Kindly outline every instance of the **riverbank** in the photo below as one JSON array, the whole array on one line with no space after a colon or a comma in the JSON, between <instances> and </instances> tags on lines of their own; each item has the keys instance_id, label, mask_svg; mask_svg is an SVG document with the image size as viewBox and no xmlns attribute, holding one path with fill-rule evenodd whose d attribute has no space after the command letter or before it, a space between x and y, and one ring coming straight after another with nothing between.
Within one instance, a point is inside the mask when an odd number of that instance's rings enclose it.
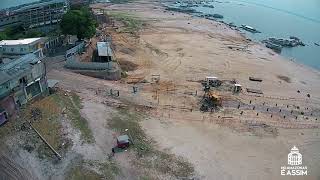
<instances>
[{"instance_id":1,"label":"riverbank","mask_svg":"<svg viewBox=\"0 0 320 180\"><path fill-rule=\"evenodd\" d=\"M175 71L169 72L185 80L191 77L202 79L207 75L215 75L222 78L236 78L244 85L250 85L249 76L258 76L264 79L262 86L265 94L271 94L279 96L290 96L294 97L305 98L307 93L312 94L314 98L320 99L319 91L320 87L319 82L320 72L312 68L289 60L277 54L260 43L251 41L247 38L239 31L234 30L222 23L177 12L166 11L165 8L158 3L153 4L145 10L140 6L150 6L145 3L142 3L129 8L125 5L116 5L109 7L112 10L119 10L134 14L142 18L148 24L147 28L140 33L140 38L147 43L153 44L158 49L166 54L159 63L163 61L174 64L178 64ZM186 47L181 51L176 52L175 44L179 44L188 38L187 44L180 44ZM291 81L288 83L282 82L278 77L279 75L289 77ZM297 94L297 90L305 93ZM190 73L186 70L192 67Z\"/></svg>"},{"instance_id":2,"label":"riverbank","mask_svg":"<svg viewBox=\"0 0 320 180\"><path fill-rule=\"evenodd\" d=\"M318 6L313 4L314 0L309 1L300 5L299 8L293 8L292 4L300 4L292 0L279 1L271 0L267 2L250 0L243 2L222 0L220 1L177 1L166 3L167 6L182 9L181 11L187 10L196 16L203 16L209 19L217 20L238 28L240 28L244 24L252 27L262 33L254 33L243 31L246 35L248 37L260 42L269 38L284 39L288 39L293 36L297 37L302 41L305 46L293 47L286 47L280 52L280 46L276 46L268 44L267 46L275 49L282 55L290 59L295 59L296 61L320 70L320 65L318 61L319 51L319 46L316 45L319 40L318 32L320 28L320 24L315 20L317 16L315 9ZM223 19L211 18L215 14L223 15ZM313 17L311 19L307 17Z\"/></svg>"},{"instance_id":3,"label":"riverbank","mask_svg":"<svg viewBox=\"0 0 320 180\"><path fill-rule=\"evenodd\" d=\"M245 39L253 42L261 46L266 47L281 55L283 59L291 61L296 63L296 64L316 73L320 72L317 68L304 64L300 61L298 61L292 57L287 57L281 54L281 49L292 49L292 51L295 51L295 47L300 46L307 46L298 37L292 36L285 38L279 38L269 37L268 39L260 40L254 39L247 34L245 30L240 30L243 29L243 25L236 26L233 22L228 22L223 19L223 15L217 14L207 14L191 8L196 7L200 7L201 4L204 7L214 8L216 6L206 4L206 3L199 1L189 3L181 1L170 1L162 4L166 11L173 12L188 14L192 17L197 18L203 18L208 20L213 21L217 24L221 25L222 24L226 26L230 30L237 32L237 34ZM280 52L276 49L267 45L268 43L281 47ZM309 42L311 45L318 46L318 43L313 42ZM222 17L215 17L215 15L220 16ZM255 30L259 33L262 32ZM222 1L217 3L223 3ZM180 5L184 3L185 5ZM180 6L177 6L178 3Z\"/></svg>"},{"instance_id":4,"label":"riverbank","mask_svg":"<svg viewBox=\"0 0 320 180\"><path fill-rule=\"evenodd\" d=\"M124 86L131 86L133 82L139 89L139 94L130 100L141 103L151 104L153 108L149 110L148 117L141 124L146 133L154 139L160 149L167 151L186 158L194 165L196 171L201 175L201 179L212 179L212 177L221 177L221 179L280 179L280 167L287 164L287 155L294 144L298 147L303 155L305 166L311 167L310 176L304 179L315 179L320 175L315 169L320 167L313 159L317 157L317 153L320 146L320 139L317 133L318 129L304 129L305 124L319 124L317 118L320 107L320 72L288 60L260 44L247 39L241 32L232 29L222 23L178 12L167 11L159 2L140 1L132 3L115 5L96 4L91 7L98 9L102 8L109 12L118 12L131 14L143 21L144 27L137 33L133 35L128 33L111 33L115 46L117 59L121 62L129 62L135 65L134 69L128 71ZM199 81L204 80L206 76L215 76L223 80L235 80L243 86L243 93L236 95L232 95L219 91L227 99L238 99L242 103L251 104L254 108L266 104L276 111L268 112L266 108L249 110L223 107L220 111L213 113L204 113L199 111L199 102L203 94L201 85ZM304 115L297 115L297 119L291 115L285 117L280 109L287 108L291 109L297 107L304 111L313 111L313 116L307 119ZM257 121L272 129L258 128L251 128L247 121ZM246 92L246 88L258 89L262 91L264 95L255 95ZM149 81L157 74L160 78L159 84L140 83ZM249 77L261 78L262 82L249 81ZM287 127L298 127L292 130Z\"/></svg>"}]
</instances>

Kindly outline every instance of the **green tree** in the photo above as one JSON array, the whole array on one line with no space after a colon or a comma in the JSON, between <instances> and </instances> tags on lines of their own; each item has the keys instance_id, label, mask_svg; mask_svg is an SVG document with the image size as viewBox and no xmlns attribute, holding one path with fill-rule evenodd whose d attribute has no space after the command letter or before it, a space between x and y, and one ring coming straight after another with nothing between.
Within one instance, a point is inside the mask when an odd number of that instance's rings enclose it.
<instances>
[{"instance_id":1,"label":"green tree","mask_svg":"<svg viewBox=\"0 0 320 180\"><path fill-rule=\"evenodd\" d=\"M61 30L63 34L74 35L76 35L79 40L80 40L84 38L88 38L92 37L95 33L97 25L96 21L95 21L90 12L87 8L82 8L78 10L77 9L68 11L63 17L61 22L60 24Z\"/></svg>"},{"instance_id":2,"label":"green tree","mask_svg":"<svg viewBox=\"0 0 320 180\"><path fill-rule=\"evenodd\" d=\"M45 34L41 32L34 30L29 30L25 32L24 38L29 38L40 37L45 36Z\"/></svg>"},{"instance_id":3,"label":"green tree","mask_svg":"<svg viewBox=\"0 0 320 180\"><path fill-rule=\"evenodd\" d=\"M0 41L3 40L9 39L8 38L5 32L0 32Z\"/></svg>"}]
</instances>

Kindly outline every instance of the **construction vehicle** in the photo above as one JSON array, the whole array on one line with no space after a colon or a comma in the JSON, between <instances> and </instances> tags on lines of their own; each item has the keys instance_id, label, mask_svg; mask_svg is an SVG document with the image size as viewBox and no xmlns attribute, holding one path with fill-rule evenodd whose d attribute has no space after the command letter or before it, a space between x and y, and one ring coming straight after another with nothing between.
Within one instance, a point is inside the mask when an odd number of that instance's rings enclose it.
<instances>
[{"instance_id":1,"label":"construction vehicle","mask_svg":"<svg viewBox=\"0 0 320 180\"><path fill-rule=\"evenodd\" d=\"M211 112L216 109L222 105L222 101L220 96L215 92L211 90L209 89L211 88L206 87L204 91L205 91L205 93L201 102L202 103L200 109L201 111L205 111L206 112L210 110Z\"/></svg>"},{"instance_id":2,"label":"construction vehicle","mask_svg":"<svg viewBox=\"0 0 320 180\"><path fill-rule=\"evenodd\" d=\"M212 76L208 76L204 79L206 80L203 82L204 87L205 85L207 86L216 87L220 86L222 82L216 77Z\"/></svg>"}]
</instances>

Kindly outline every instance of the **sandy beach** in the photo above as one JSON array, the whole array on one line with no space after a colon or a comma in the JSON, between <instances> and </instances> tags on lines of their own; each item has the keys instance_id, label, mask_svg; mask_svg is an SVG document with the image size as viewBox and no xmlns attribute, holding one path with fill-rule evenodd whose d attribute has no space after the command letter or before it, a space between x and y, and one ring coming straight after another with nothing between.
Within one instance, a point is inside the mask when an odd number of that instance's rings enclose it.
<instances>
[{"instance_id":1,"label":"sandy beach","mask_svg":"<svg viewBox=\"0 0 320 180\"><path fill-rule=\"evenodd\" d=\"M117 50L118 61L129 61L137 65L137 70L129 71L127 81L138 79L151 79L152 74L159 74L161 78L158 96L158 109L154 111L152 116L142 124L148 134L155 139L161 149L168 151L186 158L193 164L202 179L266 179L291 179L293 178L280 176L280 167L287 164L287 155L293 145L297 145L304 156L304 163L308 166L310 174L305 177L296 177L296 179L318 179L320 174L315 170L320 168L317 150L320 146L319 129L306 129L306 124L319 124L314 118L305 119L300 115L296 121L293 117L283 119L281 113L275 113L270 117L272 113L262 112L259 116L255 116L256 111L245 111L246 116L239 116L239 110L233 109L211 114L204 114L198 111L186 112L176 107L195 109L198 107L198 99L184 94L190 92L201 91L201 85L197 81L202 80L207 76L215 76L221 79L234 79L246 88L259 89L263 91L263 96L257 97L246 92L236 97L245 102L253 101L256 105L264 103L281 108L297 106L301 108L312 108L315 112L319 112L320 94L320 73L313 69L284 58L259 43L250 41L239 32L232 29L221 23L176 12L169 12L157 2L140 1L135 3L108 6L100 4L91 6L98 9L103 8L109 11L130 13L142 19L146 25L135 38L125 35L112 34ZM252 120L272 124L275 129L271 135L264 130L253 130L242 124L231 121L220 121L218 116L230 116L238 120ZM137 85L143 89L139 102L146 99L151 101L154 93L149 86ZM252 76L264 79L261 83L253 82L247 79ZM122 49L132 49L131 53L123 53ZM176 108L166 109L161 107L169 105ZM167 88L174 89L174 93L168 93ZM307 98L307 94L311 94L311 98ZM298 128L287 128L292 126ZM282 77L286 77L284 81Z\"/></svg>"},{"instance_id":2,"label":"sandy beach","mask_svg":"<svg viewBox=\"0 0 320 180\"><path fill-rule=\"evenodd\" d=\"M320 176L319 150L320 144L320 72L282 57L260 43L249 40L239 31L232 29L222 23L177 12L167 11L160 1L141 0L122 4L113 4L107 3L90 5L98 19L102 19L95 36L89 40L85 50L75 57L82 61L90 62L96 49L96 42L111 39L112 59L117 62L122 69L122 79L117 81L105 80L79 74L65 67L66 61L64 51L45 58L47 78L58 83L52 88L52 94L28 104L24 115L18 121L10 121L0 129L2 144L8 150L0 155L5 166L10 162L9 168L3 168L5 173L14 175L26 171L25 175L30 175L30 179L65 180L92 179L139 180L143 179L170 180L176 179L209 180L279 180L286 179L309 180L319 180ZM288 154L295 145L302 156L302 165L307 167L307 176L281 176L281 166L288 166ZM206 76L216 76L221 82L220 86L210 87L215 99L210 99L218 106L207 111L201 108L205 101L206 90L203 84ZM58 159L33 131L24 124L30 119L37 127L40 133L53 144L62 157ZM118 148L117 139L121 134L130 136L130 148L123 150ZM233 92L236 83L242 85L242 92ZM260 90L262 94L252 93L249 89ZM261 79L253 82L250 77ZM34 116L34 112L41 114Z\"/></svg>"}]
</instances>

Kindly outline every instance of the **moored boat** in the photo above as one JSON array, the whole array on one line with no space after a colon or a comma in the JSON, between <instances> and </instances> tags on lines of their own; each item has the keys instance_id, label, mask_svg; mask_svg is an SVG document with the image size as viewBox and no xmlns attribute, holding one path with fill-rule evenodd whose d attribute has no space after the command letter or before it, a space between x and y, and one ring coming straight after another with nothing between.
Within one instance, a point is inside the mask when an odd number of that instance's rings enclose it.
<instances>
[{"instance_id":1,"label":"moored boat","mask_svg":"<svg viewBox=\"0 0 320 180\"><path fill-rule=\"evenodd\" d=\"M254 33L261 33L261 32L254 28L250 26L246 25L242 24L244 25L241 25L241 28L249 32Z\"/></svg>"}]
</instances>

